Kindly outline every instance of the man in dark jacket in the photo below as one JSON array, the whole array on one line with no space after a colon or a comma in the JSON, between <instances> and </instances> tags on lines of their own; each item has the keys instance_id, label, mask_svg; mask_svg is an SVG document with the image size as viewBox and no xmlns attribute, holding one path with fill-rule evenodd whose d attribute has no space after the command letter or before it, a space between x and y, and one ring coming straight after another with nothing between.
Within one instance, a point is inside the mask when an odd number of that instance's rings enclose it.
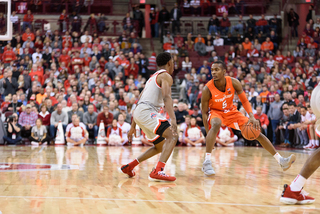
<instances>
[{"instance_id":1,"label":"man in dark jacket","mask_svg":"<svg viewBox=\"0 0 320 214\"><path fill-rule=\"evenodd\" d=\"M150 76L148 68L149 64L148 58L145 57L144 54L142 54L140 55L139 66L139 74L143 76L141 77L147 78L145 79L149 79L149 75Z\"/></svg>"},{"instance_id":2,"label":"man in dark jacket","mask_svg":"<svg viewBox=\"0 0 320 214\"><path fill-rule=\"evenodd\" d=\"M256 20L254 19L252 13L251 15L250 13L249 18L247 21L247 27L250 28L255 29L256 25Z\"/></svg>"},{"instance_id":3,"label":"man in dark jacket","mask_svg":"<svg viewBox=\"0 0 320 214\"><path fill-rule=\"evenodd\" d=\"M16 79L12 77L12 72L13 71L9 70L7 72L7 79L6 77L3 85L3 86L5 89L4 94L2 95L7 96L8 94L12 94L12 95L16 93L16 89L18 88L18 84Z\"/></svg>"},{"instance_id":4,"label":"man in dark jacket","mask_svg":"<svg viewBox=\"0 0 320 214\"><path fill-rule=\"evenodd\" d=\"M133 29L133 21L131 17L130 18L130 13L127 13L125 18L124 18L122 23L123 27L124 31L125 30L129 29L131 33Z\"/></svg>"},{"instance_id":5,"label":"man in dark jacket","mask_svg":"<svg viewBox=\"0 0 320 214\"><path fill-rule=\"evenodd\" d=\"M139 22L139 31L138 33L140 34L138 34L141 39L142 35L142 30L145 24L144 17L143 13L142 12L139 7L140 6L136 6L135 10L133 12L133 20L135 20Z\"/></svg>"},{"instance_id":6,"label":"man in dark jacket","mask_svg":"<svg viewBox=\"0 0 320 214\"><path fill-rule=\"evenodd\" d=\"M289 121L286 126L285 135L285 140L284 144L280 145L283 147L289 147L293 141L294 131L297 127L296 125L301 122L301 116L296 107L296 104L294 103L290 103L289 106L290 117Z\"/></svg>"},{"instance_id":7,"label":"man in dark jacket","mask_svg":"<svg viewBox=\"0 0 320 214\"><path fill-rule=\"evenodd\" d=\"M288 17L287 19L289 23L289 25L291 28L291 33L293 37L298 37L298 34L297 29L299 25L299 16L291 7L289 14L288 12Z\"/></svg>"},{"instance_id":8,"label":"man in dark jacket","mask_svg":"<svg viewBox=\"0 0 320 214\"><path fill-rule=\"evenodd\" d=\"M212 15L212 18L209 20L208 25L208 31L210 35L212 35L212 31L216 34L218 33L219 29L220 22L218 18L217 19L216 15Z\"/></svg>"},{"instance_id":9,"label":"man in dark jacket","mask_svg":"<svg viewBox=\"0 0 320 214\"><path fill-rule=\"evenodd\" d=\"M159 12L159 16L158 21L160 24L161 33L160 38L161 42L163 40L164 30L164 23L170 21L170 14L166 8L167 7L163 6L161 11Z\"/></svg>"},{"instance_id":10,"label":"man in dark jacket","mask_svg":"<svg viewBox=\"0 0 320 214\"><path fill-rule=\"evenodd\" d=\"M177 32L181 33L180 32L180 19L182 15L182 14L179 8L178 7L178 3L175 3L174 8L171 10L170 15L172 22L172 32L174 35L176 31L175 30L177 27Z\"/></svg>"}]
</instances>

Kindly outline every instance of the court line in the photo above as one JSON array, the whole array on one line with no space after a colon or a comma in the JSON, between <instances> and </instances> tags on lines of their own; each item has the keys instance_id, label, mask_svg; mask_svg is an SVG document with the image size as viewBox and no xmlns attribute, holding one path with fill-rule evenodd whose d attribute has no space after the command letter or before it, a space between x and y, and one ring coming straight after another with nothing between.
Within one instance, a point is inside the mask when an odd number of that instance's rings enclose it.
<instances>
[{"instance_id":1,"label":"court line","mask_svg":"<svg viewBox=\"0 0 320 214\"><path fill-rule=\"evenodd\" d=\"M208 202L188 201L173 201L153 200L133 199L128 199L108 198L91 198L71 197L47 197L27 196L0 196L0 198L11 198L32 199L55 199L62 200L60 199L77 200L93 200L100 201L98 200L105 201L123 201L144 202L148 202L169 203L174 203L193 204L214 205L220 205L239 206L260 207L278 208L283 207L291 207L287 205L280 206L278 205L272 205L252 204L246 204L228 203ZM300 209L302 208L305 209L311 209L320 210L320 208L304 206L293 206Z\"/></svg>"}]
</instances>

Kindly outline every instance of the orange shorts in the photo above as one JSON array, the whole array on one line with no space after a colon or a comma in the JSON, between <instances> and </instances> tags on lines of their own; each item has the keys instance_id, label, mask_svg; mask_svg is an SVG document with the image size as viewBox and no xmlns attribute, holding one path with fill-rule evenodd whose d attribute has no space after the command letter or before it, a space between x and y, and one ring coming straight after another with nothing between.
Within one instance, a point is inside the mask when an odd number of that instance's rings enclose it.
<instances>
[{"instance_id":1,"label":"orange shorts","mask_svg":"<svg viewBox=\"0 0 320 214\"><path fill-rule=\"evenodd\" d=\"M211 129L211 120L214 118L218 117L225 126L238 130L240 130L241 126L247 123L249 119L240 112L237 110L232 110L226 113L225 112L217 111L212 110L212 111L209 112L209 117L208 121L209 129Z\"/></svg>"}]
</instances>

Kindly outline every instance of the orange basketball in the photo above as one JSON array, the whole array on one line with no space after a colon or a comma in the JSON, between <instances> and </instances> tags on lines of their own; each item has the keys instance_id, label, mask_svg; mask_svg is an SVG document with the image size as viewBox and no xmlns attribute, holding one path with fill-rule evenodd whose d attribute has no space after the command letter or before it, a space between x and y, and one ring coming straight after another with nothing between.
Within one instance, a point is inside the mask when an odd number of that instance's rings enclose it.
<instances>
[{"instance_id":1,"label":"orange basketball","mask_svg":"<svg viewBox=\"0 0 320 214\"><path fill-rule=\"evenodd\" d=\"M253 140L257 139L260 134L260 129L261 128L257 129L254 128L252 123L244 125L241 128L241 132L243 137L248 140Z\"/></svg>"}]
</instances>

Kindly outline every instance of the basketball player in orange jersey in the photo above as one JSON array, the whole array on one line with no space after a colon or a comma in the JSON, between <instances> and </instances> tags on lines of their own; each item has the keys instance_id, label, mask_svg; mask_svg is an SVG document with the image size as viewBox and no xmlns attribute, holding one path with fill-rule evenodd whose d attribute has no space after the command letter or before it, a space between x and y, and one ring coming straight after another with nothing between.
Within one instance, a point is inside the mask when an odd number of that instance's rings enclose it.
<instances>
[{"instance_id":1,"label":"basketball player in orange jersey","mask_svg":"<svg viewBox=\"0 0 320 214\"><path fill-rule=\"evenodd\" d=\"M226 67L225 63L221 61L214 62L211 69L212 78L203 89L201 103L204 125L207 133L206 140L206 154L202 169L205 175L214 175L215 173L211 161L211 153L216 142L216 137L221 125L224 124L231 128L240 130L241 127L246 124L252 123L255 128L259 128L259 122L254 117L251 106L243 90L240 82L236 79L225 75L226 73ZM264 148L271 154L272 154L284 171L286 171L296 159L295 155L292 155L288 158L283 158L275 149L267 137L262 134L261 133L257 139ZM244 108L249 115L249 119L239 112L233 102L235 92L237 93Z\"/></svg>"},{"instance_id":2,"label":"basketball player in orange jersey","mask_svg":"<svg viewBox=\"0 0 320 214\"><path fill-rule=\"evenodd\" d=\"M320 164L320 148L318 148L307 160L300 172L290 185L284 184L284 190L280 199L280 202L287 204L309 204L314 203L315 199L309 196L303 189L304 186L308 178L319 168ZM313 112L318 120L315 125L315 132L320 138L320 108L319 104L320 88L319 84L313 89L310 101L311 107Z\"/></svg>"}]
</instances>

